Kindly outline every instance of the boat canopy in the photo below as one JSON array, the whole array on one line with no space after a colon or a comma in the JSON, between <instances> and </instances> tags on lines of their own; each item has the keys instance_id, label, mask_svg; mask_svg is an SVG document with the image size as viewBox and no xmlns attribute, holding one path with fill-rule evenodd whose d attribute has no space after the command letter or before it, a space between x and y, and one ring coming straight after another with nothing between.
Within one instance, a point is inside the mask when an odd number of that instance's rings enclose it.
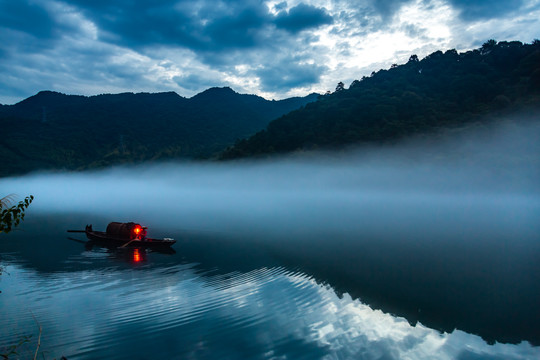
<instances>
[{"instance_id":1,"label":"boat canopy","mask_svg":"<svg viewBox=\"0 0 540 360\"><path fill-rule=\"evenodd\" d=\"M144 228L139 224L132 222L124 223L116 222L112 222L107 225L106 234L109 236L125 239L133 239L138 238Z\"/></svg>"}]
</instances>

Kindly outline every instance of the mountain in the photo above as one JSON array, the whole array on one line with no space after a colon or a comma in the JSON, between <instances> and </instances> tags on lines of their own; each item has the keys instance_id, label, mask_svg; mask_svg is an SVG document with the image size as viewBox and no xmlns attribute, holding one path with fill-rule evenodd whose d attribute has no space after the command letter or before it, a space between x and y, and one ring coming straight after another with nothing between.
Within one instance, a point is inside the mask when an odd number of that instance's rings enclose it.
<instances>
[{"instance_id":1,"label":"mountain","mask_svg":"<svg viewBox=\"0 0 540 360\"><path fill-rule=\"evenodd\" d=\"M0 126L3 135L0 139L0 156L5 159L0 171L0 177L40 169L82 169L122 163L174 158L202 158L210 156L233 144L235 140L249 136L264 128L271 120L317 99L317 94L271 102L258 96L239 94L228 88L211 88L191 98L184 98L173 92L159 93L127 93L90 96L67 95L49 91L43 91L16 104L0 106Z\"/></svg>"},{"instance_id":2,"label":"mountain","mask_svg":"<svg viewBox=\"0 0 540 360\"><path fill-rule=\"evenodd\" d=\"M416 55L412 55L407 63L399 66L395 64L390 69L373 72L370 76L354 81L347 90L341 82L334 93L323 96L320 100L272 121L265 129L245 140L241 140L221 154L221 159L227 159L251 156L267 156L272 154L314 149L342 147L349 144L386 143L415 134L426 133L450 127L461 126L480 121L488 121L498 115L530 109L540 110L540 41L536 40L531 44L523 44L517 41L501 42L490 40L478 49L462 53L452 50L435 52L420 61Z\"/></svg>"}]
</instances>

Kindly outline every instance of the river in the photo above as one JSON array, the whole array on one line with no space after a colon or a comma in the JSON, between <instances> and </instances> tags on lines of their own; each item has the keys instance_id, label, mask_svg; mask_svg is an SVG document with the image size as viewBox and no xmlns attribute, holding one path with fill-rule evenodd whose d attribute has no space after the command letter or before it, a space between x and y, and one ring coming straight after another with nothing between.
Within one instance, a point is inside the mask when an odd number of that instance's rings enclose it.
<instances>
[{"instance_id":1,"label":"river","mask_svg":"<svg viewBox=\"0 0 540 360\"><path fill-rule=\"evenodd\" d=\"M17 348L22 358L31 358L37 349L45 358L92 359L241 359L535 359L540 357L540 261L540 182L538 141L511 141L492 134L483 151L471 151L471 146L432 148L413 146L341 155L324 154L268 161L229 163L172 163L122 167L89 172L40 173L0 180L2 192L36 196L19 229L0 238L1 266L0 291L0 354L23 339L29 339ZM107 249L87 243L84 234L67 234L66 229L82 229L87 224L103 230L109 221L137 221L149 227L149 237L175 237L174 253L160 253L134 249Z\"/></svg>"}]
</instances>

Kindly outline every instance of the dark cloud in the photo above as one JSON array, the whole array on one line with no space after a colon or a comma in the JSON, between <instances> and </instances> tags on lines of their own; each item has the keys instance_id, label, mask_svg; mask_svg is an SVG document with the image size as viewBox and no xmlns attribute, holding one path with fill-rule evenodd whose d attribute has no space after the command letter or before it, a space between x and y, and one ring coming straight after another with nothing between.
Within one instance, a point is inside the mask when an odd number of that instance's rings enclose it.
<instances>
[{"instance_id":1,"label":"dark cloud","mask_svg":"<svg viewBox=\"0 0 540 360\"><path fill-rule=\"evenodd\" d=\"M300 63L298 59L282 59L279 63L262 69L257 71L256 74L260 79L263 90L268 91L276 91L285 88L295 88L310 85L319 82L321 76L327 68L325 66L314 64L306 64Z\"/></svg>"},{"instance_id":2,"label":"dark cloud","mask_svg":"<svg viewBox=\"0 0 540 360\"><path fill-rule=\"evenodd\" d=\"M266 7L258 6L251 6L242 8L237 11L230 11L230 15L218 14L215 18L211 19L208 23L202 30L212 49L223 48L245 48L254 47L260 45L268 38L266 29L269 25L269 20L270 16Z\"/></svg>"},{"instance_id":3,"label":"dark cloud","mask_svg":"<svg viewBox=\"0 0 540 360\"><path fill-rule=\"evenodd\" d=\"M3 60L12 57L21 52L26 53L38 53L52 48L62 37L66 33L74 34L78 32L77 24L59 21L58 14L56 14L54 8L45 2L39 2L24 0L0 0L0 51Z\"/></svg>"},{"instance_id":4,"label":"dark cloud","mask_svg":"<svg viewBox=\"0 0 540 360\"><path fill-rule=\"evenodd\" d=\"M461 11L461 16L464 20L473 21L479 19L483 19L496 18L508 15L519 9L524 4L524 0L477 0L473 1L465 0L449 0L451 4Z\"/></svg>"},{"instance_id":5,"label":"dark cloud","mask_svg":"<svg viewBox=\"0 0 540 360\"><path fill-rule=\"evenodd\" d=\"M413 24L407 24L402 27L403 32L409 36L413 38L424 38L427 31L426 29Z\"/></svg>"},{"instance_id":6,"label":"dark cloud","mask_svg":"<svg viewBox=\"0 0 540 360\"><path fill-rule=\"evenodd\" d=\"M381 17L386 18L392 15L400 9L403 4L411 2L413 0L371 0L371 4L373 7Z\"/></svg>"},{"instance_id":7,"label":"dark cloud","mask_svg":"<svg viewBox=\"0 0 540 360\"><path fill-rule=\"evenodd\" d=\"M210 75L205 75L204 73L198 74L192 73L187 75L181 76L176 76L172 79L181 87L188 90L199 91L202 89L213 87L222 86L224 83L219 81Z\"/></svg>"},{"instance_id":8,"label":"dark cloud","mask_svg":"<svg viewBox=\"0 0 540 360\"><path fill-rule=\"evenodd\" d=\"M56 24L53 18L46 9L39 5L32 2L21 0L14 1L10 0L0 1L0 27L28 34L38 38L53 38L57 33Z\"/></svg>"},{"instance_id":9,"label":"dark cloud","mask_svg":"<svg viewBox=\"0 0 540 360\"><path fill-rule=\"evenodd\" d=\"M137 48L146 48L158 46L174 46L185 47L195 50L218 52L222 50L257 46L263 37L261 33L269 24L271 19L267 7L257 1L228 2L220 1L173 1L169 0L132 2L122 1L117 1L112 4L105 2L97 4L83 0L74 0L80 6L85 15L98 25L101 31L101 38L105 41Z\"/></svg>"},{"instance_id":10,"label":"dark cloud","mask_svg":"<svg viewBox=\"0 0 540 360\"><path fill-rule=\"evenodd\" d=\"M285 2L277 3L279 4L274 5L274 9L277 11L285 10L287 7L287 2L283 1Z\"/></svg>"},{"instance_id":11,"label":"dark cloud","mask_svg":"<svg viewBox=\"0 0 540 360\"><path fill-rule=\"evenodd\" d=\"M460 12L460 15L463 20L470 21L481 20L493 18L497 18L509 15L523 6L525 2L524 0L476 0L472 1L468 0L448 0L449 3ZM391 16L399 10L404 4L410 3L414 0L371 0L370 3L373 9L385 20L389 20Z\"/></svg>"},{"instance_id":12,"label":"dark cloud","mask_svg":"<svg viewBox=\"0 0 540 360\"><path fill-rule=\"evenodd\" d=\"M101 39L108 42L140 48L160 46L179 46L198 51L205 51L216 53L233 49L251 48L262 46L272 38L271 32L274 26L295 33L302 30L332 23L333 19L326 10L305 4L299 4L287 12L282 10L277 16L272 15L269 8L263 2L255 0L235 1L178 1L168 0L135 2L122 0L112 2L101 1L73 0L72 3L79 6L84 15L98 25ZM287 3L280 3L275 7L281 9Z\"/></svg>"},{"instance_id":13,"label":"dark cloud","mask_svg":"<svg viewBox=\"0 0 540 360\"><path fill-rule=\"evenodd\" d=\"M329 15L325 9L303 4L299 4L288 11L283 10L279 12L276 18L275 23L278 27L294 33L307 29L320 27L319 26L332 24L334 20L331 15Z\"/></svg>"},{"instance_id":14,"label":"dark cloud","mask_svg":"<svg viewBox=\"0 0 540 360\"><path fill-rule=\"evenodd\" d=\"M112 3L105 1L93 2L85 0L73 0L72 4L79 6L83 14L98 26L100 39L109 43L121 45L136 49L150 56L154 56L154 49L158 47L180 48L189 49L195 52L199 61L222 71L234 71L234 65L245 63L261 67L255 74L261 78L263 89L273 91L316 83L320 78L320 73L325 67L313 65L300 65L294 62L294 51L310 48L310 41L289 35L308 29L312 29L333 22L332 18L325 9L303 4L299 4L288 11L282 10L275 16L265 4L257 0L235 1L172 1L168 0L135 2L119 0ZM191 73L189 75L173 77L173 81L184 89L198 90L204 85L217 85L215 79ZM280 57L288 57L291 62L282 62L274 60L276 55ZM277 5L275 9L281 9L287 6L285 2Z\"/></svg>"},{"instance_id":15,"label":"dark cloud","mask_svg":"<svg viewBox=\"0 0 540 360\"><path fill-rule=\"evenodd\" d=\"M175 1L165 0L151 2L147 1L134 2L121 0L117 1L105 2L100 1L95 3L83 0L72 0L75 4L79 5L79 10L98 27L100 40L119 45L138 48L158 44L165 46L173 44L180 45L192 45L195 41L197 30L196 17L190 17L189 9L175 9Z\"/></svg>"}]
</instances>

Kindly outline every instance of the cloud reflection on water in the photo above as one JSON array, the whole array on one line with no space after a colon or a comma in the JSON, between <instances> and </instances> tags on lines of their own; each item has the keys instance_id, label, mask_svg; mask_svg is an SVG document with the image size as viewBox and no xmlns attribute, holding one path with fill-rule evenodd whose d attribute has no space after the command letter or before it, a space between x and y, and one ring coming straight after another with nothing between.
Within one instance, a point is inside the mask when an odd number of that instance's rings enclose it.
<instances>
[{"instance_id":1,"label":"cloud reflection on water","mask_svg":"<svg viewBox=\"0 0 540 360\"><path fill-rule=\"evenodd\" d=\"M55 357L65 355L69 358L99 358L118 359L158 355L162 358L176 357L205 359L222 358L255 358L394 359L531 359L540 357L540 348L526 343L489 345L479 337L458 330L443 334L419 324L412 326L404 319L375 310L346 295L340 299L330 287L321 285L304 274L287 271L281 268L262 268L247 273L222 276L198 276L189 266L180 265L165 269L128 270L111 273L80 272L56 274L46 280L16 266L7 266L11 276L3 278L2 308L6 310L6 319L0 333L5 340L36 327L28 308L38 318L44 330L42 350ZM143 345L151 340L152 346Z\"/></svg>"}]
</instances>

